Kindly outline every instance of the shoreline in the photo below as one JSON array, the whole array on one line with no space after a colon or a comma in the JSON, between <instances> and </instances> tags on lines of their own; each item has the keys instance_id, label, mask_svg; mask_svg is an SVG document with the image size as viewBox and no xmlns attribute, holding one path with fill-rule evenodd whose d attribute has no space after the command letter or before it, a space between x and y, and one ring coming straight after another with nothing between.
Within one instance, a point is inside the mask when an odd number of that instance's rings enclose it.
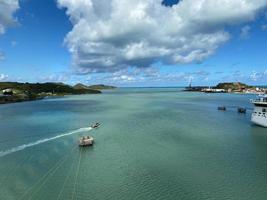
<instances>
[{"instance_id":1,"label":"shoreline","mask_svg":"<svg viewBox=\"0 0 267 200\"><path fill-rule=\"evenodd\" d=\"M265 94L267 93L267 88L264 86L259 87L253 86L248 85L240 82L226 82L222 83L218 83L216 86L213 87L203 86L191 86L191 82L189 86L184 89L185 92L194 92L213 93L229 93L248 94L254 94L258 95Z\"/></svg>"},{"instance_id":2,"label":"shoreline","mask_svg":"<svg viewBox=\"0 0 267 200\"><path fill-rule=\"evenodd\" d=\"M101 90L108 89L113 89L117 87L102 84L96 85L90 85L90 86L79 83L73 86L62 83L46 82L48 83L36 83L4 82L0 82L0 104L5 104L22 102L40 100L50 97L58 98L67 95L71 95L94 94L102 94Z\"/></svg>"},{"instance_id":3,"label":"shoreline","mask_svg":"<svg viewBox=\"0 0 267 200\"><path fill-rule=\"evenodd\" d=\"M12 98L12 96L0 96L0 106L2 105L11 104L20 103L27 102L38 101L46 99L59 98L64 97L68 95L84 95L82 94L63 94L65 95L60 94L58 95L49 95L41 97L38 97L34 99L14 99L6 100L9 98ZM3 102L2 98L3 97L7 98Z\"/></svg>"}]
</instances>

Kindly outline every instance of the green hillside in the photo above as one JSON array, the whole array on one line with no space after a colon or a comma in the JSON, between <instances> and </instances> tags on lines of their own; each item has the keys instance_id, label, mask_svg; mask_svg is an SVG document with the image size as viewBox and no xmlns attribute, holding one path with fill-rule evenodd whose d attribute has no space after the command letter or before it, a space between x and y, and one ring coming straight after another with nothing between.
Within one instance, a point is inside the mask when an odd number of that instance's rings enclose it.
<instances>
[{"instance_id":1,"label":"green hillside","mask_svg":"<svg viewBox=\"0 0 267 200\"><path fill-rule=\"evenodd\" d=\"M100 91L95 89L87 88L76 88L66 84L60 83L28 83L8 82L0 82L0 86L1 94L3 90L7 89L11 89L13 94L9 95L3 95L3 93L0 97L0 103L6 103L22 101L34 100L43 98L47 96L57 96L68 95L89 94L98 94L102 92Z\"/></svg>"}]
</instances>

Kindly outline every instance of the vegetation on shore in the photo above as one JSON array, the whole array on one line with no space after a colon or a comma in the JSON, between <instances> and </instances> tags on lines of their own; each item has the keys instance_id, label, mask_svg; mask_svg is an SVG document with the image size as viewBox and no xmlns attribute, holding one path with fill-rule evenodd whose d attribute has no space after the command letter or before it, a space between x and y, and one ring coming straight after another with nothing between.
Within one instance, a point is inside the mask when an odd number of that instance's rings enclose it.
<instances>
[{"instance_id":1,"label":"vegetation on shore","mask_svg":"<svg viewBox=\"0 0 267 200\"><path fill-rule=\"evenodd\" d=\"M215 88L219 89L223 89L227 91L227 90L236 91L240 91L246 89L252 89L256 87L250 86L249 85L239 82L227 82L225 83L219 83Z\"/></svg>"},{"instance_id":2,"label":"vegetation on shore","mask_svg":"<svg viewBox=\"0 0 267 200\"><path fill-rule=\"evenodd\" d=\"M117 87L101 84L96 85L92 85L88 86L80 83L78 85L77 83L74 87L74 88L79 89L88 89L99 90L114 89Z\"/></svg>"},{"instance_id":3,"label":"vegetation on shore","mask_svg":"<svg viewBox=\"0 0 267 200\"><path fill-rule=\"evenodd\" d=\"M62 83L29 83L7 82L0 82L0 104L26 101L41 99L48 96L61 96L68 95L91 94L97 94L101 93L101 91L95 87L87 86L80 84L75 85L77 86L72 86ZM104 86L106 87L110 87L114 88L111 86Z\"/></svg>"},{"instance_id":4,"label":"vegetation on shore","mask_svg":"<svg viewBox=\"0 0 267 200\"><path fill-rule=\"evenodd\" d=\"M88 87L91 89L103 90L110 89L114 89L117 87L113 86L106 85L100 84L96 85L92 85Z\"/></svg>"}]
</instances>

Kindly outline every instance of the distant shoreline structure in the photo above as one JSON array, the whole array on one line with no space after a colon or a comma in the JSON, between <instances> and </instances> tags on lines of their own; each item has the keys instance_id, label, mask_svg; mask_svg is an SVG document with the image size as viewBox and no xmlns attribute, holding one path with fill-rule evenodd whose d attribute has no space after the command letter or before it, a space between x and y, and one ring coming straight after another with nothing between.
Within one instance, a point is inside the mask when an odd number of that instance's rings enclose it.
<instances>
[{"instance_id":1,"label":"distant shoreline structure","mask_svg":"<svg viewBox=\"0 0 267 200\"><path fill-rule=\"evenodd\" d=\"M265 86L250 86L240 82L230 82L220 83L213 87L203 86L192 86L190 81L190 83L189 86L184 89L183 91L188 92L195 92L214 93L233 93L252 94L266 94L267 92L267 87Z\"/></svg>"}]
</instances>

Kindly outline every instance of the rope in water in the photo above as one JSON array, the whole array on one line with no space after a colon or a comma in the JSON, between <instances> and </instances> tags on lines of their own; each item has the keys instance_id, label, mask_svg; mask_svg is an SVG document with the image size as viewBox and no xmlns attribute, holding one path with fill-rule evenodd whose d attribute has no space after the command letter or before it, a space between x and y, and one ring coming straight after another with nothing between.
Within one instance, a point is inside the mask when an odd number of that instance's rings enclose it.
<instances>
[{"instance_id":1,"label":"rope in water","mask_svg":"<svg viewBox=\"0 0 267 200\"><path fill-rule=\"evenodd\" d=\"M12 168L10 169L6 175L2 180L0 184L0 188L2 188L8 180L11 175L15 173L14 172L26 163L26 162L31 160L33 156L34 155L28 155L30 156L25 156L24 159ZM1 195L3 195L3 192L1 192Z\"/></svg>"},{"instance_id":2,"label":"rope in water","mask_svg":"<svg viewBox=\"0 0 267 200\"><path fill-rule=\"evenodd\" d=\"M49 178L55 174L55 173L67 159L69 156L66 156L64 160L62 160L62 162L49 174L39 186L37 189L38 190L36 190L32 193L30 198L28 199L31 200L35 193L36 194L39 190L40 192L40 190L45 184L49 179ZM70 154L68 155L71 155L73 151L74 148L73 148Z\"/></svg>"},{"instance_id":3,"label":"rope in water","mask_svg":"<svg viewBox=\"0 0 267 200\"><path fill-rule=\"evenodd\" d=\"M31 156L30 154L29 156L25 156L22 160L21 162L20 162L16 165L9 169L7 173L5 173L5 175L1 181L0 183L0 187L1 189L3 185L7 180L12 173L14 171L20 166L24 163L24 160L26 163L27 158L30 158Z\"/></svg>"},{"instance_id":4,"label":"rope in water","mask_svg":"<svg viewBox=\"0 0 267 200\"><path fill-rule=\"evenodd\" d=\"M82 152L81 154L82 150L80 150L80 152L78 164L76 172L76 174L75 178L73 191L72 196L72 200L73 200L76 192L76 189L77 181L80 169L81 158Z\"/></svg>"},{"instance_id":5,"label":"rope in water","mask_svg":"<svg viewBox=\"0 0 267 200\"><path fill-rule=\"evenodd\" d=\"M61 189L57 197L57 200L59 200L65 188L65 186L67 182L67 179L68 181L71 175L71 172L74 166L75 162L73 162L70 168L70 170L69 170L67 175L66 176Z\"/></svg>"},{"instance_id":6,"label":"rope in water","mask_svg":"<svg viewBox=\"0 0 267 200\"><path fill-rule=\"evenodd\" d=\"M47 175L48 177L51 172L52 174L54 170L56 171L63 162L64 161L71 155L69 154L68 154L61 159L57 161L55 165L50 168L40 179L29 188L25 192L21 197L20 200L24 198L29 192L39 184L41 183L42 185L42 181L45 181L47 177ZM75 146L71 149L71 153L74 150ZM30 195L33 196L33 195L34 194Z\"/></svg>"}]
</instances>

